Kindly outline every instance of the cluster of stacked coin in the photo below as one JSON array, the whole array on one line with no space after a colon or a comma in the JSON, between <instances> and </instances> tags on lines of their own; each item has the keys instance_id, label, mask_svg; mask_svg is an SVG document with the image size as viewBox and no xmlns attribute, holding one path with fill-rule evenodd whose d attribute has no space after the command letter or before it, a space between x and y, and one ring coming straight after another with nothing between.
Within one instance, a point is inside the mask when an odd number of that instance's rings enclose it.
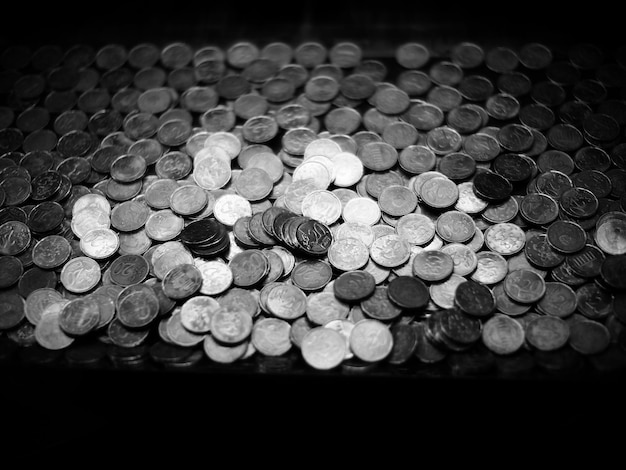
<instances>
[{"instance_id":1,"label":"cluster of stacked coin","mask_svg":"<svg viewBox=\"0 0 626 470\"><path fill-rule=\"evenodd\" d=\"M313 369L333 369L349 361L368 364L440 363L448 356L477 353L500 357L529 352L572 351L586 357L610 356L612 363L626 364L626 283L622 274L626 252L626 143L622 143L626 118L626 50L608 54L592 44L578 44L560 52L538 43L487 48L465 41L436 52L416 41L399 45L391 58L367 58L358 44L343 41L328 48L319 42L257 45L244 41L224 47L191 47L188 43L88 46L9 47L1 56L0 88L6 103L0 107L0 325L4 337L20 345L59 350L95 342L128 351L150 351L157 360L236 362L256 356L281 356L294 351Z\"/></svg>"}]
</instances>

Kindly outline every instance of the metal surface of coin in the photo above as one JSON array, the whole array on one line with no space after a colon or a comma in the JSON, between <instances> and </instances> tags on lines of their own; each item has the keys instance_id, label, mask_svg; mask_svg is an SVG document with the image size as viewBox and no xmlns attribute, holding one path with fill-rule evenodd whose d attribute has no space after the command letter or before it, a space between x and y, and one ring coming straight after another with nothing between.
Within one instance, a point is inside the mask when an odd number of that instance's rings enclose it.
<instances>
[{"instance_id":1,"label":"metal surface of coin","mask_svg":"<svg viewBox=\"0 0 626 470\"><path fill-rule=\"evenodd\" d=\"M491 315L496 306L496 299L492 291L486 286L472 280L468 280L458 286L455 292L455 303L463 312L476 317L486 317Z\"/></svg>"},{"instance_id":2,"label":"metal surface of coin","mask_svg":"<svg viewBox=\"0 0 626 470\"><path fill-rule=\"evenodd\" d=\"M82 298L74 299L64 306L59 316L59 327L67 334L74 337L84 335L94 330L100 323L100 308L95 297L86 296Z\"/></svg>"},{"instance_id":3,"label":"metal surface of coin","mask_svg":"<svg viewBox=\"0 0 626 470\"><path fill-rule=\"evenodd\" d=\"M181 323L184 328L194 333L201 334L210 332L211 319L215 312L221 308L220 303L211 297L204 295L189 298L181 307L180 316L181 314Z\"/></svg>"},{"instance_id":4,"label":"metal surface of coin","mask_svg":"<svg viewBox=\"0 0 626 470\"><path fill-rule=\"evenodd\" d=\"M292 344L290 340L290 331L291 327L289 323L280 319L266 318L255 322L253 327L251 340L255 348L262 354L268 356L279 356L284 354L291 349Z\"/></svg>"},{"instance_id":5,"label":"metal surface of coin","mask_svg":"<svg viewBox=\"0 0 626 470\"><path fill-rule=\"evenodd\" d=\"M364 361L369 362L376 362L384 360L390 354L393 347L393 336L387 327L381 322L377 320L362 320L355 325L350 337L350 346L355 356Z\"/></svg>"},{"instance_id":6,"label":"metal surface of coin","mask_svg":"<svg viewBox=\"0 0 626 470\"><path fill-rule=\"evenodd\" d=\"M454 262L451 256L439 250L423 250L415 255L412 264L412 274L425 281L432 282L442 281L447 278L452 274L454 267Z\"/></svg>"},{"instance_id":7,"label":"metal surface of coin","mask_svg":"<svg viewBox=\"0 0 626 470\"><path fill-rule=\"evenodd\" d=\"M549 351L556 350L564 346L570 338L570 329L567 322L558 317L550 316L539 316L528 323L525 330L527 341L535 348L542 351Z\"/></svg>"},{"instance_id":8,"label":"metal surface of coin","mask_svg":"<svg viewBox=\"0 0 626 470\"><path fill-rule=\"evenodd\" d=\"M519 350L523 345L525 340L524 330L521 324L517 321L505 315L497 314L485 322L482 329L482 341L490 350L497 354L512 354Z\"/></svg>"},{"instance_id":9,"label":"metal surface of coin","mask_svg":"<svg viewBox=\"0 0 626 470\"><path fill-rule=\"evenodd\" d=\"M83 293L88 291L97 285L101 278L101 274L100 267L96 261L88 257L80 256L69 260L64 266L60 274L60 280L65 289L73 293Z\"/></svg>"},{"instance_id":10,"label":"metal surface of coin","mask_svg":"<svg viewBox=\"0 0 626 470\"><path fill-rule=\"evenodd\" d=\"M329 370L339 366L346 356L347 346L345 339L340 333L332 329L323 327L317 327L308 331L303 338L301 342L301 354L306 363L312 367L319 370Z\"/></svg>"},{"instance_id":11,"label":"metal surface of coin","mask_svg":"<svg viewBox=\"0 0 626 470\"><path fill-rule=\"evenodd\" d=\"M373 261L379 265L384 267L391 268L399 266L406 262L410 256L410 246L408 242L397 235L387 235L377 238L372 244L369 250L369 253Z\"/></svg>"},{"instance_id":12,"label":"metal surface of coin","mask_svg":"<svg viewBox=\"0 0 626 470\"><path fill-rule=\"evenodd\" d=\"M240 309L222 307L212 314L210 326L211 334L218 342L225 344L236 344L241 342L248 338L252 331L252 317L246 312Z\"/></svg>"}]
</instances>

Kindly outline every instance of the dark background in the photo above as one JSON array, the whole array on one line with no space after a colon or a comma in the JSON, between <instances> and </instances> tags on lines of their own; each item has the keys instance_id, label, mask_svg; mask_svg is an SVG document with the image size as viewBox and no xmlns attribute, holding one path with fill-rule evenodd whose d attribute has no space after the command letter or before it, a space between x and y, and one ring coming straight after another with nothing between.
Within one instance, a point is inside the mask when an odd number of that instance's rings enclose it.
<instances>
[{"instance_id":1,"label":"dark background","mask_svg":"<svg viewBox=\"0 0 626 470\"><path fill-rule=\"evenodd\" d=\"M273 447L301 442L304 454L321 451L317 440L310 437L318 423L326 427L319 440L335 444L351 437L363 444L398 450L400 439L421 442L441 439L449 433L461 434L465 438L491 439L504 428L508 434L530 427L535 434L581 433L587 439L598 431L608 435L607 426L622 422L626 410L622 381L610 380L590 381L558 376L549 380L525 379L505 380L479 377L415 378L365 375L352 377L313 373L300 375L240 373L179 373L170 371L62 370L43 368L4 370L0 385L0 403L6 437L2 442L15 452L54 453L83 458L115 458L122 448L144 455L178 451L191 441L196 445L219 436L238 440L244 452L252 441ZM623 19L606 0L564 5L546 1L507 2L453 1L284 1L220 2L204 1L124 2L116 0L107 2L17 3L4 12L0 37L0 46L87 43L97 47L114 42L129 46L146 41L159 45L182 40L195 47L207 44L226 46L244 38L260 45L279 40L295 45L306 40L319 40L329 46L340 40L354 40L362 46L366 56L390 57L399 43L412 40L424 43L437 52L460 40L476 41L482 45L518 45L532 41L543 42L558 50L578 42L591 42L611 51L623 44ZM486 434L475 431L485 424L491 430Z\"/></svg>"}]
</instances>

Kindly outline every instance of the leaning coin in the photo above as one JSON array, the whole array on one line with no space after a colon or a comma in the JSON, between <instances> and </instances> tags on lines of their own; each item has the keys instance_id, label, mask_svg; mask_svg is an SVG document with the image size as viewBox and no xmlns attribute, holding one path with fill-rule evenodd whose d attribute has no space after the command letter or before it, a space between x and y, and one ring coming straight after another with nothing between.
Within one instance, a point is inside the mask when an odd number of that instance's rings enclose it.
<instances>
[{"instance_id":1,"label":"leaning coin","mask_svg":"<svg viewBox=\"0 0 626 470\"><path fill-rule=\"evenodd\" d=\"M208 358L214 362L225 364L230 364L244 357L249 346L245 341L235 345L225 345L218 342L209 334L204 337L203 342L203 349Z\"/></svg>"},{"instance_id":2,"label":"leaning coin","mask_svg":"<svg viewBox=\"0 0 626 470\"><path fill-rule=\"evenodd\" d=\"M50 288L40 288L33 291L27 296L24 311L27 320L32 324L36 326L39 322L47 306L60 302L65 302L64 297L56 289Z\"/></svg>"},{"instance_id":3,"label":"leaning coin","mask_svg":"<svg viewBox=\"0 0 626 470\"><path fill-rule=\"evenodd\" d=\"M340 333L332 329L323 327L317 327L310 330L304 337L301 344L301 349L302 357L309 366L319 370L329 370L334 368L341 364L345 357L347 348L345 339Z\"/></svg>"},{"instance_id":4,"label":"leaning coin","mask_svg":"<svg viewBox=\"0 0 626 470\"><path fill-rule=\"evenodd\" d=\"M497 314L492 317L483 325L482 332L482 341L491 351L497 354L512 354L518 350L523 346L525 338L524 330L521 324L514 319L502 314Z\"/></svg>"},{"instance_id":5,"label":"leaning coin","mask_svg":"<svg viewBox=\"0 0 626 470\"><path fill-rule=\"evenodd\" d=\"M81 336L91 332L100 324L100 309L96 299L93 297L87 296L80 298L74 299L64 306L58 319L60 328L67 334L71 336Z\"/></svg>"},{"instance_id":6,"label":"leaning coin","mask_svg":"<svg viewBox=\"0 0 626 470\"><path fill-rule=\"evenodd\" d=\"M211 334L219 343L234 345L241 342L248 338L252 331L253 322L251 316L244 310L238 308L228 307L222 307L212 314L210 326Z\"/></svg>"},{"instance_id":7,"label":"leaning coin","mask_svg":"<svg viewBox=\"0 0 626 470\"><path fill-rule=\"evenodd\" d=\"M582 354L588 355L600 353L609 347L610 343L610 333L606 326L601 323L591 320L582 320L575 323L570 326L570 332L569 343L572 348Z\"/></svg>"},{"instance_id":8,"label":"leaning coin","mask_svg":"<svg viewBox=\"0 0 626 470\"><path fill-rule=\"evenodd\" d=\"M550 351L558 349L566 344L570 335L570 329L568 323L560 318L552 316L539 316L529 322L526 328L526 338L533 347L542 351Z\"/></svg>"},{"instance_id":9,"label":"leaning coin","mask_svg":"<svg viewBox=\"0 0 626 470\"><path fill-rule=\"evenodd\" d=\"M280 319L266 318L258 321L254 324L251 337L252 345L262 354L268 356L280 356L288 352L291 348L292 344L290 338L290 331L291 327L289 323Z\"/></svg>"},{"instance_id":10,"label":"leaning coin","mask_svg":"<svg viewBox=\"0 0 626 470\"><path fill-rule=\"evenodd\" d=\"M46 308L43 313L41 319L35 328L35 337L39 345L50 350L60 350L68 347L74 342L74 338L67 335L61 328L59 324L59 318L65 303L59 303L53 304Z\"/></svg>"},{"instance_id":11,"label":"leaning coin","mask_svg":"<svg viewBox=\"0 0 626 470\"><path fill-rule=\"evenodd\" d=\"M171 269L164 277L162 287L166 296L173 299L182 299L190 297L198 291L203 284L203 277L201 271L193 264L180 264Z\"/></svg>"},{"instance_id":12,"label":"leaning coin","mask_svg":"<svg viewBox=\"0 0 626 470\"><path fill-rule=\"evenodd\" d=\"M376 362L381 361L387 357L391 352L393 347L393 337L390 331L386 325L378 320L366 319L356 323L350 337L350 347L356 357L366 362Z\"/></svg>"},{"instance_id":13,"label":"leaning coin","mask_svg":"<svg viewBox=\"0 0 626 470\"><path fill-rule=\"evenodd\" d=\"M167 334L174 344L184 347L192 347L198 344L204 340L206 335L202 334L197 334L185 329L181 322L181 317L180 310L175 310L173 314L169 318L166 324Z\"/></svg>"}]
</instances>

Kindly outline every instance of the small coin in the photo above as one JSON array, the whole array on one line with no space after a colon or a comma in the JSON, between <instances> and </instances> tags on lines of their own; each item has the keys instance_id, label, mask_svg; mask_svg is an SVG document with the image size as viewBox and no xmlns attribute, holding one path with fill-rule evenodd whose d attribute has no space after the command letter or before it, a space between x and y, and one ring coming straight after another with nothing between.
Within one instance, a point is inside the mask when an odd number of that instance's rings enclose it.
<instances>
[{"instance_id":1,"label":"small coin","mask_svg":"<svg viewBox=\"0 0 626 470\"><path fill-rule=\"evenodd\" d=\"M254 249L255 250L247 250L237 254L230 260L229 265L233 278L233 284L240 287L249 287L257 284L267 276L270 267L268 258L262 251Z\"/></svg>"},{"instance_id":2,"label":"small coin","mask_svg":"<svg viewBox=\"0 0 626 470\"><path fill-rule=\"evenodd\" d=\"M241 359L244 357L249 346L247 342L243 342L235 345L226 345L219 343L210 335L205 335L203 341L203 350L209 359L215 362L223 364L229 364Z\"/></svg>"},{"instance_id":3,"label":"small coin","mask_svg":"<svg viewBox=\"0 0 626 470\"><path fill-rule=\"evenodd\" d=\"M543 297L546 291L546 287L545 282L541 276L533 271L525 269L519 269L509 273L504 280L504 289L507 295L516 302L523 303L536 303Z\"/></svg>"},{"instance_id":4,"label":"small coin","mask_svg":"<svg viewBox=\"0 0 626 470\"><path fill-rule=\"evenodd\" d=\"M384 360L391 352L393 348L393 337L389 329L380 321L371 319L368 319L357 322L350 336L350 347L356 357L367 362L376 362Z\"/></svg>"},{"instance_id":5,"label":"small coin","mask_svg":"<svg viewBox=\"0 0 626 470\"><path fill-rule=\"evenodd\" d=\"M183 327L192 332L198 334L204 334L210 332L211 319L215 312L221 308L220 303L211 297L204 295L199 295L187 299L181 307L180 315Z\"/></svg>"},{"instance_id":6,"label":"small coin","mask_svg":"<svg viewBox=\"0 0 626 470\"><path fill-rule=\"evenodd\" d=\"M63 296L56 290L52 288L40 288L32 291L27 297L25 301L24 311L26 319L32 324L36 326L39 322L47 306L56 303L65 301L64 300Z\"/></svg>"},{"instance_id":7,"label":"small coin","mask_svg":"<svg viewBox=\"0 0 626 470\"><path fill-rule=\"evenodd\" d=\"M497 223L487 228L484 233L485 243L489 249L499 254L506 256L512 255L521 251L524 247L526 239L524 232L518 225L511 223Z\"/></svg>"},{"instance_id":8,"label":"small coin","mask_svg":"<svg viewBox=\"0 0 626 470\"><path fill-rule=\"evenodd\" d=\"M345 272L338 276L333 284L333 291L335 296L341 301L349 303L362 301L374 293L376 284L374 276L368 272L363 270L350 271Z\"/></svg>"},{"instance_id":9,"label":"small coin","mask_svg":"<svg viewBox=\"0 0 626 470\"><path fill-rule=\"evenodd\" d=\"M448 278L452 274L454 267L454 262L451 256L439 250L423 250L415 255L412 264L412 274L420 279L424 281L433 282L441 281Z\"/></svg>"},{"instance_id":10,"label":"small coin","mask_svg":"<svg viewBox=\"0 0 626 470\"><path fill-rule=\"evenodd\" d=\"M149 272L149 266L147 261L143 256L137 255L122 255L115 259L110 266L110 270L111 280L115 283L122 286L128 286L142 282L147 276Z\"/></svg>"},{"instance_id":11,"label":"small coin","mask_svg":"<svg viewBox=\"0 0 626 470\"><path fill-rule=\"evenodd\" d=\"M291 275L291 279L292 283L301 289L306 292L318 291L324 288L329 283L332 278L333 272L331 266L325 262L317 260L305 260L296 264L293 269Z\"/></svg>"}]
</instances>

